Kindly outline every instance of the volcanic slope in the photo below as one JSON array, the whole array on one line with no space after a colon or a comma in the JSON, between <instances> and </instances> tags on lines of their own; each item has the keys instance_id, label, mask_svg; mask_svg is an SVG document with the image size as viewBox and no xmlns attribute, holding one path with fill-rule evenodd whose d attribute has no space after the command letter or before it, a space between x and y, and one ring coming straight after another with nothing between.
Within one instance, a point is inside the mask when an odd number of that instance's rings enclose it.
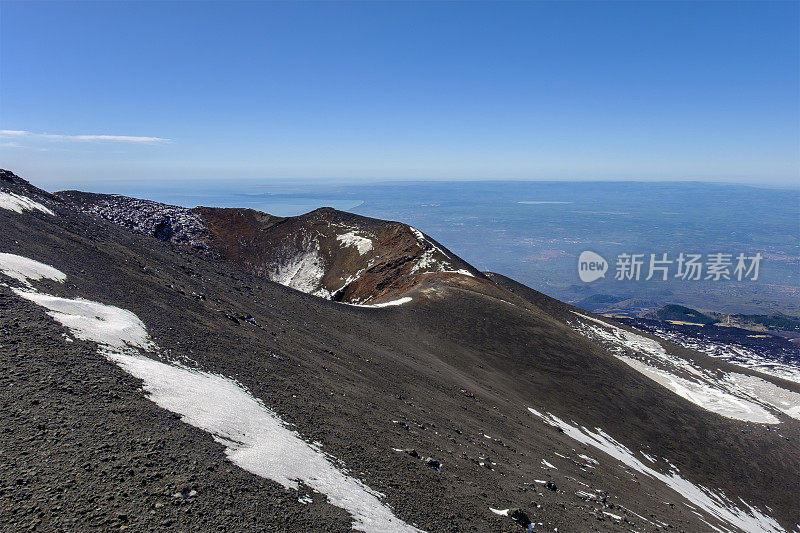
<instances>
[{"instance_id":1,"label":"volcanic slope","mask_svg":"<svg viewBox=\"0 0 800 533\"><path fill-rule=\"evenodd\" d=\"M573 309L508 280L476 273L426 272L390 296L404 298L403 304L381 307L346 305L284 286L223 257L220 248L203 251L187 241L160 240L88 213L67 195L49 195L8 172L0 173L0 367L2 475L0 522L4 529L75 530L110 529L196 531L450 531L597 530L772 531L795 530L800 518L795 496L800 492L800 432L792 406L798 385L725 364ZM662 373L706 392L690 399ZM464 265L442 248L454 270ZM313 216L348 216L324 209Z\"/></svg>"},{"instance_id":2,"label":"volcanic slope","mask_svg":"<svg viewBox=\"0 0 800 533\"><path fill-rule=\"evenodd\" d=\"M483 277L478 271L428 236L406 224L373 219L327 208L322 208L297 217L278 217L249 209L196 207L191 209L121 196L66 191L58 194L84 212L95 214L137 232L206 252L223 261L253 274L320 297L351 303L376 303L388 301L412 287L427 273L448 272Z\"/></svg>"}]
</instances>

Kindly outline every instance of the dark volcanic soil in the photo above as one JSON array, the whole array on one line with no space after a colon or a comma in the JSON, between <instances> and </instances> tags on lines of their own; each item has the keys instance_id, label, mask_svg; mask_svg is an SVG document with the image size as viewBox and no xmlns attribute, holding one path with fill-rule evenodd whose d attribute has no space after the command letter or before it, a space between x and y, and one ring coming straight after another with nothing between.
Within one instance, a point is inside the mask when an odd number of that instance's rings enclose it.
<instances>
[{"instance_id":1,"label":"dark volcanic soil","mask_svg":"<svg viewBox=\"0 0 800 533\"><path fill-rule=\"evenodd\" d=\"M175 416L145 399L136 381L97 353L94 344L81 341L65 342L61 328L39 308L10 294L4 287L0 291L0 329L3 338L0 353L0 432L2 436L0 470L0 508L3 524L11 530L74 531L120 529L178 531L349 531L350 517L344 511L328 505L298 505L296 491L290 491L221 460L222 446L212 441L205 432L178 421Z\"/></svg>"},{"instance_id":2,"label":"dark volcanic soil","mask_svg":"<svg viewBox=\"0 0 800 533\"><path fill-rule=\"evenodd\" d=\"M483 279L450 274L430 274L411 289L412 303L384 309L360 308L317 298L271 282L175 244L135 233L74 211L63 201L41 197L57 215L0 210L0 250L48 263L68 274L66 284L33 282L50 294L87 298L134 311L167 357L237 379L309 441L318 441L354 475L382 494L401 519L426 531L523 531L519 524L488 509L520 508L545 531L706 531L711 529L684 505L681 496L649 477L630 474L609 456L577 442L531 415L528 406L589 427L601 427L630 448L669 458L688 479L771 510L786 527L800 522L798 422L786 418L779 434L762 425L733 421L703 410L657 386L563 324L558 303ZM11 530L101 530L349 531L351 517L316 493L311 504L298 503L299 494L233 466L210 436L147 400L135 380L97 354L93 343L65 341L63 329L40 309L0 285L0 474L0 524ZM412 450L443 463L438 471L409 453L394 450ZM589 469L577 454L594 457L600 463ZM580 491L601 495L593 500L580 495ZM12 185L32 196L39 193Z\"/></svg>"}]
</instances>

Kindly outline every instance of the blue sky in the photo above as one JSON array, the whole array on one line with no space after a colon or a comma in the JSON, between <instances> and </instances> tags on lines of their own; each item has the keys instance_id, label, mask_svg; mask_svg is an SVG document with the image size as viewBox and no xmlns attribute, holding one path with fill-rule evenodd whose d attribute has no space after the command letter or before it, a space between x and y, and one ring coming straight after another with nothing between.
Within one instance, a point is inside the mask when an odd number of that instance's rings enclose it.
<instances>
[{"instance_id":1,"label":"blue sky","mask_svg":"<svg viewBox=\"0 0 800 533\"><path fill-rule=\"evenodd\" d=\"M800 2L479 2L234 3L2 2L0 11L0 165L53 188L78 182L215 178L307 179L617 179L700 180L797 185L800 165Z\"/></svg>"}]
</instances>

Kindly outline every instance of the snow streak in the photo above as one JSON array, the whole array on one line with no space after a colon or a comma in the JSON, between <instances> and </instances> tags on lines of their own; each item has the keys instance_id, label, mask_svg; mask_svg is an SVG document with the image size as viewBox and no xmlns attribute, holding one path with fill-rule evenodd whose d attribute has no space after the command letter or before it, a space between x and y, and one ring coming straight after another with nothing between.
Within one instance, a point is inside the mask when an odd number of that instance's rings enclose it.
<instances>
[{"instance_id":1,"label":"snow streak","mask_svg":"<svg viewBox=\"0 0 800 533\"><path fill-rule=\"evenodd\" d=\"M134 313L117 307L79 298L69 299L40 293L30 288L13 288L14 293L47 309L48 315L70 330L75 337L98 344L100 353L131 375L142 380L147 397L161 407L181 415L184 422L210 433L216 441L224 445L228 459L249 472L274 481L289 489L298 489L301 482L326 495L331 504L345 509L353 517L353 529L370 533L388 532L417 533L421 531L397 518L389 507L381 501L382 495L336 467L333 458L322 452L317 445L306 443L297 432L289 429L279 417L238 383L223 376L149 358L144 352L157 352L158 348L150 338L143 323ZM35 269L28 272L37 275Z\"/></svg>"},{"instance_id":2,"label":"snow streak","mask_svg":"<svg viewBox=\"0 0 800 533\"><path fill-rule=\"evenodd\" d=\"M773 412L780 411L796 418L800 403L791 395L800 396L775 385L769 387L762 383L769 383L759 378L757 387L754 381L743 387L744 379L732 377L742 375L710 371L696 366L692 362L668 353L658 341L631 332L590 316L574 313L584 320L572 325L575 330L588 337L600 340L614 356L645 376L691 402L707 410L729 418L750 422L773 424L781 423Z\"/></svg>"},{"instance_id":3,"label":"snow streak","mask_svg":"<svg viewBox=\"0 0 800 533\"><path fill-rule=\"evenodd\" d=\"M352 246L356 248L361 256L373 249L373 240L357 235L355 231L351 231L341 235L337 235L337 240L342 243L343 246Z\"/></svg>"},{"instance_id":4,"label":"snow streak","mask_svg":"<svg viewBox=\"0 0 800 533\"><path fill-rule=\"evenodd\" d=\"M0 253L0 272L28 286L32 280L48 279L64 283L66 275L62 272L46 264L18 255L7 253Z\"/></svg>"},{"instance_id":5,"label":"snow streak","mask_svg":"<svg viewBox=\"0 0 800 533\"><path fill-rule=\"evenodd\" d=\"M777 533L785 531L776 520L757 509L740 500L746 509L739 508L720 491L713 491L703 486L694 484L681 476L676 466L672 465L669 474L664 474L645 464L629 449L599 428L592 430L569 423L550 413L544 414L532 408L528 408L529 411L547 423L562 430L566 435L583 444L591 446L603 452L632 469L648 477L658 480L707 513L721 522L722 530L730 532L737 530L756 533ZM713 528L719 528L706 521Z\"/></svg>"},{"instance_id":6,"label":"snow streak","mask_svg":"<svg viewBox=\"0 0 800 533\"><path fill-rule=\"evenodd\" d=\"M9 192L4 191L0 191L0 208L10 210L21 214L25 210L37 210L53 216L54 212L42 204L24 196Z\"/></svg>"}]
</instances>

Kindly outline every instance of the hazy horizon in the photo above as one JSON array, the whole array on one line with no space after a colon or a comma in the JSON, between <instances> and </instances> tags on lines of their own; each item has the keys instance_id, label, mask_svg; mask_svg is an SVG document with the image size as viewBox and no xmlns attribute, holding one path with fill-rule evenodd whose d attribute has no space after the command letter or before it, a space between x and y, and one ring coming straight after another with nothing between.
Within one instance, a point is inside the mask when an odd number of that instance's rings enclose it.
<instances>
[{"instance_id":1,"label":"hazy horizon","mask_svg":"<svg viewBox=\"0 0 800 533\"><path fill-rule=\"evenodd\" d=\"M795 186L800 182L800 4L793 2L468 2L379 2L149 3L21 2L0 2L0 164L37 183L74 183L78 181L183 180L188 178L347 180L697 181Z\"/></svg>"},{"instance_id":2,"label":"hazy horizon","mask_svg":"<svg viewBox=\"0 0 800 533\"><path fill-rule=\"evenodd\" d=\"M329 187L355 185L376 185L442 183L542 183L574 184L579 185L584 183L605 184L625 183L636 184L704 184L708 185L749 187L761 189L800 190L800 181L788 183L744 182L717 180L683 179L605 179L601 178L569 179L540 179L510 178L483 179L435 178L410 178L406 179L390 178L332 178L326 177L312 178L197 178L187 177L167 180L143 177L134 179L115 179L111 177L92 179L34 179L11 168L6 168L40 188L52 192L63 190L81 190L87 192L96 192L111 193L116 188L123 190L172 189L179 190L190 184L205 186L209 184L218 184L227 188L233 185L243 185L268 188L273 187L285 188L318 185Z\"/></svg>"}]
</instances>

